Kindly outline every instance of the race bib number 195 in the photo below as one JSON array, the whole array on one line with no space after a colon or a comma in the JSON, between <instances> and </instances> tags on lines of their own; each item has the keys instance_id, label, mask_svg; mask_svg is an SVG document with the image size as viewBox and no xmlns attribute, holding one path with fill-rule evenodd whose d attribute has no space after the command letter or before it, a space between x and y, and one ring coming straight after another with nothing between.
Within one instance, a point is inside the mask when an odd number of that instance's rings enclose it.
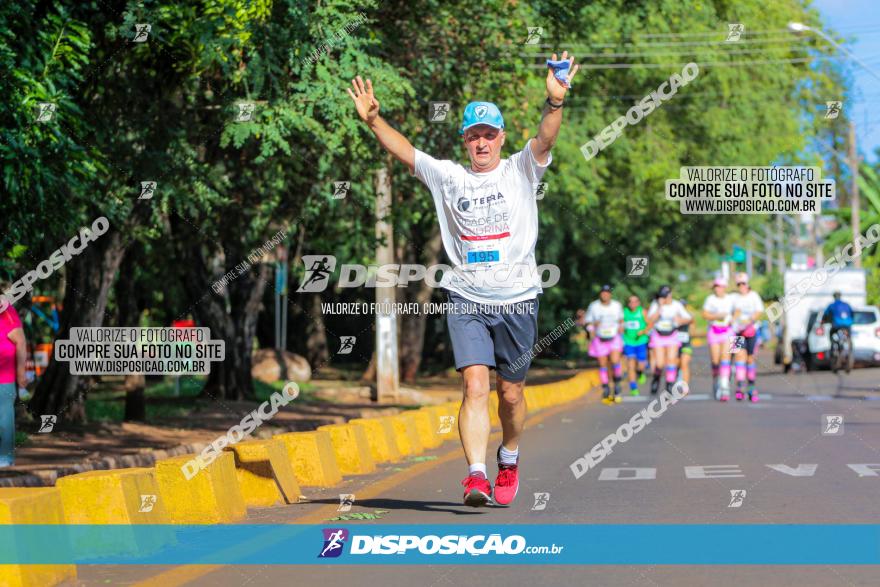
<instances>
[{"instance_id":1,"label":"race bib number 195","mask_svg":"<svg viewBox=\"0 0 880 587\"><path fill-rule=\"evenodd\" d=\"M473 263L494 263L500 261L500 252L497 250L482 250L478 251L468 251L467 256L466 263L470 264Z\"/></svg>"},{"instance_id":2,"label":"race bib number 195","mask_svg":"<svg viewBox=\"0 0 880 587\"><path fill-rule=\"evenodd\" d=\"M501 239L494 239L485 241L464 241L463 260L465 266L474 269L485 267L504 262L503 243Z\"/></svg>"}]
</instances>

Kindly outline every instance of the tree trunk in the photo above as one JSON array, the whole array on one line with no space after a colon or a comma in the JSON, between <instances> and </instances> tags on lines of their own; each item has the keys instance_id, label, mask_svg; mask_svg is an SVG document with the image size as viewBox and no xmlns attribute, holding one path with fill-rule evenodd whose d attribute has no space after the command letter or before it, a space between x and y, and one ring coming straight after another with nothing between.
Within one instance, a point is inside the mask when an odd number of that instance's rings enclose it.
<instances>
[{"instance_id":1,"label":"tree trunk","mask_svg":"<svg viewBox=\"0 0 880 587\"><path fill-rule=\"evenodd\" d=\"M320 295L316 293L307 294L308 313L306 314L307 324L305 331L306 337L306 358L313 369L318 369L329 361L330 355L327 340Z\"/></svg>"},{"instance_id":2,"label":"tree trunk","mask_svg":"<svg viewBox=\"0 0 880 587\"><path fill-rule=\"evenodd\" d=\"M90 244L67 264L68 272L57 341L69 339L71 327L99 327L103 325L109 292L124 254L127 243L123 241L120 232L113 228ZM61 421L82 423L86 422L85 403L86 388L80 376L70 374L69 363L51 360L45 373L40 379L33 399L30 405L34 414L56 414Z\"/></svg>"},{"instance_id":3,"label":"tree trunk","mask_svg":"<svg viewBox=\"0 0 880 587\"><path fill-rule=\"evenodd\" d=\"M138 303L135 272L139 257L139 245L134 245L125 254L121 266L121 273L125 278L117 280L114 288L116 305L118 309L117 326L124 327L139 327L141 312ZM146 411L144 390L145 386L145 376L141 374L130 374L125 377L124 388L126 392L124 412L124 421L144 421L146 417Z\"/></svg>"},{"instance_id":4,"label":"tree trunk","mask_svg":"<svg viewBox=\"0 0 880 587\"><path fill-rule=\"evenodd\" d=\"M210 270L203 252L204 245L187 237L182 220L171 217L177 254L180 261L179 266L185 268L186 273L180 277L190 301L191 310L198 326L209 327L212 340L221 339L225 341L225 361L213 363L202 395L234 401L255 398L251 373L253 344L256 333L258 315L262 307L262 300L271 269L267 263L246 267L236 276L230 280L219 294L211 289L216 277ZM246 254L229 243L224 271L229 271L246 261Z\"/></svg>"},{"instance_id":5,"label":"tree trunk","mask_svg":"<svg viewBox=\"0 0 880 587\"><path fill-rule=\"evenodd\" d=\"M124 386L126 393L125 398L124 421L145 421L146 417L144 388L145 390L145 376L141 374L126 375Z\"/></svg>"},{"instance_id":6,"label":"tree trunk","mask_svg":"<svg viewBox=\"0 0 880 587\"><path fill-rule=\"evenodd\" d=\"M427 315L422 312L399 315L400 325L400 358L401 380L406 383L414 383L422 360ZM432 298L433 288L428 285L426 280L422 280L416 283L411 283L401 291L404 303L418 303L420 308ZM442 242L438 226L434 222L430 238L422 249L425 253L421 260L428 267L438 263ZM419 263L418 249L413 242L408 242L405 251L406 256L402 263Z\"/></svg>"}]
</instances>

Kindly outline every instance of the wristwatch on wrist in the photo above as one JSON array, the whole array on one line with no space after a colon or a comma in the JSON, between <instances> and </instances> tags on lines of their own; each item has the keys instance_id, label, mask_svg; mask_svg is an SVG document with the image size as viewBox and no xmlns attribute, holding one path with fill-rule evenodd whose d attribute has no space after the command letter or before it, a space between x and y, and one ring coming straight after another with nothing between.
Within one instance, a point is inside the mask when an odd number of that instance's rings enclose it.
<instances>
[{"instance_id":1,"label":"wristwatch on wrist","mask_svg":"<svg viewBox=\"0 0 880 587\"><path fill-rule=\"evenodd\" d=\"M558 103L553 103L550 98L548 96L545 102L552 110L556 110L564 106L564 100Z\"/></svg>"}]
</instances>

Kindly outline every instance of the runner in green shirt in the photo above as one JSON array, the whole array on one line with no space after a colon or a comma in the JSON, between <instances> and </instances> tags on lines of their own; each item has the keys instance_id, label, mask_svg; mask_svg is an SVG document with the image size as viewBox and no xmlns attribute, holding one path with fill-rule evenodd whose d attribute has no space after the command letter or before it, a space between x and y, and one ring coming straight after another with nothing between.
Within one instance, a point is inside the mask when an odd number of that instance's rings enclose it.
<instances>
[{"instance_id":1,"label":"runner in green shirt","mask_svg":"<svg viewBox=\"0 0 880 587\"><path fill-rule=\"evenodd\" d=\"M647 344L649 339L645 314L638 296L631 295L623 311L624 329L623 335L624 347L624 355L627 360L627 367L630 390L632 395L639 395L638 385L645 382L645 371L647 359Z\"/></svg>"}]
</instances>

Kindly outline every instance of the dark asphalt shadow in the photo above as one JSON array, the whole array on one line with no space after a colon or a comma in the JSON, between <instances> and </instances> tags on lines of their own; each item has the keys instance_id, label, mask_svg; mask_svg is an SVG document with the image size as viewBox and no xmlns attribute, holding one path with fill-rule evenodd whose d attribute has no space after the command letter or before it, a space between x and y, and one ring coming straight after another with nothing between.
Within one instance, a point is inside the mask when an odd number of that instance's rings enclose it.
<instances>
[{"instance_id":1,"label":"dark asphalt shadow","mask_svg":"<svg viewBox=\"0 0 880 587\"><path fill-rule=\"evenodd\" d=\"M504 506L490 506L482 508L472 508L459 502L414 500L388 499L376 498L372 499L357 500L351 512L339 512L340 516L349 513L356 513L355 508L398 510L406 510L418 512L442 512L466 516L477 515L496 508L500 508ZM339 504L338 500L326 499L315 499L308 502L312 504L318 503L323 504Z\"/></svg>"}]
</instances>

